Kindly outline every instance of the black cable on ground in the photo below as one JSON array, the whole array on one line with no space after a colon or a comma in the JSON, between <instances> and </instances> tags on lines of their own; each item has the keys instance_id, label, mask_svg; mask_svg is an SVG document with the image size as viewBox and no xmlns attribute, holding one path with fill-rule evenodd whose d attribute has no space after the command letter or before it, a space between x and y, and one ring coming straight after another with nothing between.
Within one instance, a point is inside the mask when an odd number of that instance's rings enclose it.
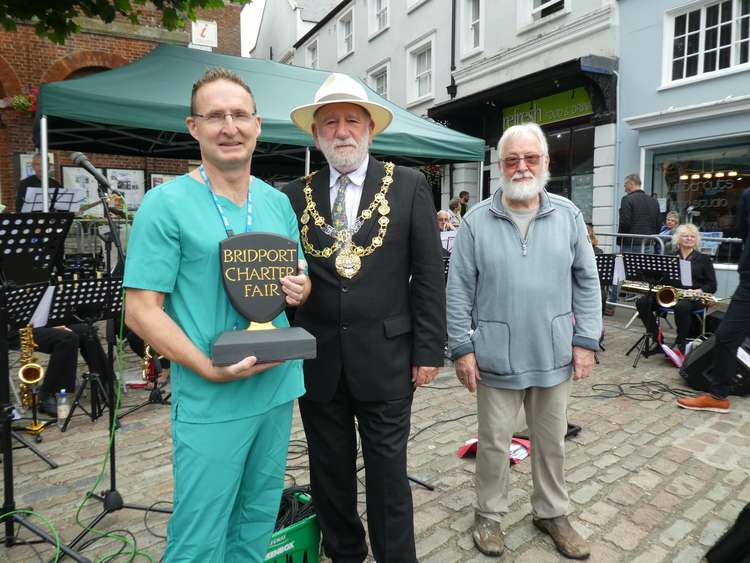
<instances>
[{"instance_id":1,"label":"black cable on ground","mask_svg":"<svg viewBox=\"0 0 750 563\"><path fill-rule=\"evenodd\" d=\"M174 504L170 501L157 501L150 505L144 513L144 526L147 532L148 532L153 536L161 539L165 539L168 537L165 535L158 534L151 529L148 524L148 516L153 509L157 506L161 504L167 504L171 505Z\"/></svg>"},{"instance_id":2,"label":"black cable on ground","mask_svg":"<svg viewBox=\"0 0 750 563\"><path fill-rule=\"evenodd\" d=\"M570 394L574 398L584 398L611 399L623 397L636 401L658 401L668 397L694 397L699 395L697 391L681 388L671 387L663 382L657 381L642 381L638 382L608 383L593 384L591 387L593 394Z\"/></svg>"},{"instance_id":3,"label":"black cable on ground","mask_svg":"<svg viewBox=\"0 0 750 563\"><path fill-rule=\"evenodd\" d=\"M450 419L438 420L422 428L410 436L408 441L412 441L419 435L423 432L437 425L447 423L453 422L477 415L476 411L454 418Z\"/></svg>"}]
</instances>

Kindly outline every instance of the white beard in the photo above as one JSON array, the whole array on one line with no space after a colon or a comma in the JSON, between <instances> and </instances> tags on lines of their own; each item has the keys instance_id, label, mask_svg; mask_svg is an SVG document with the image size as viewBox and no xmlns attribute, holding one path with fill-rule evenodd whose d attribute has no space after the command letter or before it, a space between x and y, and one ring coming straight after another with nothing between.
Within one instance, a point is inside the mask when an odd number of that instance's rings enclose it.
<instances>
[{"instance_id":1,"label":"white beard","mask_svg":"<svg viewBox=\"0 0 750 563\"><path fill-rule=\"evenodd\" d=\"M534 176L528 171L523 173L517 172L510 176L503 175L501 185L504 196L513 201L527 201L532 199L542 192L546 185L549 179L549 170L544 170L538 178ZM514 178L529 178L525 181L513 181Z\"/></svg>"},{"instance_id":2,"label":"white beard","mask_svg":"<svg viewBox=\"0 0 750 563\"><path fill-rule=\"evenodd\" d=\"M336 139L330 142L318 136L318 141L320 149L330 166L331 166L341 173L346 173L351 172L357 169L367 157L369 152L369 131L365 131L358 144L353 137L344 140ZM337 152L336 147L348 146L353 148L345 153Z\"/></svg>"}]
</instances>

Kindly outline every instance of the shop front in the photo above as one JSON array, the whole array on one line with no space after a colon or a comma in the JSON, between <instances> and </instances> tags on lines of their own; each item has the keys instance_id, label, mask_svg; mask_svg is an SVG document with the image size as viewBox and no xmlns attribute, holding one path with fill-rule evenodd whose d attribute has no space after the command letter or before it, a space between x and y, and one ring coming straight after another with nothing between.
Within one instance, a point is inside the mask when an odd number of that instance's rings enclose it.
<instances>
[{"instance_id":1,"label":"shop front","mask_svg":"<svg viewBox=\"0 0 750 563\"><path fill-rule=\"evenodd\" d=\"M654 196L658 198L663 212L674 211L678 213L682 222L691 222L697 225L704 236L734 238L739 236L737 229L737 217L739 201L743 190L750 187L750 137L733 137L708 143L668 146L650 150L646 163L647 177L651 175ZM707 244L706 249L714 254L718 262L736 262L739 256L740 244L723 244L713 246Z\"/></svg>"}]
</instances>

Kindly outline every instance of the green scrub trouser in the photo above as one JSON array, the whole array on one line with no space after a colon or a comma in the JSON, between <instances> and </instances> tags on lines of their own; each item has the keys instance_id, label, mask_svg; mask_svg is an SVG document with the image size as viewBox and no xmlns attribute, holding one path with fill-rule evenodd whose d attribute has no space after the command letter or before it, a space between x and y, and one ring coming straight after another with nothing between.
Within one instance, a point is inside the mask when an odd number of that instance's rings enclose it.
<instances>
[{"instance_id":1,"label":"green scrub trouser","mask_svg":"<svg viewBox=\"0 0 750 563\"><path fill-rule=\"evenodd\" d=\"M198 562L202 563L263 562L277 516L283 487L292 415L292 402L288 402L258 416L225 422L200 424L172 420L173 452L174 509L168 525L168 538L164 562Z\"/></svg>"}]
</instances>

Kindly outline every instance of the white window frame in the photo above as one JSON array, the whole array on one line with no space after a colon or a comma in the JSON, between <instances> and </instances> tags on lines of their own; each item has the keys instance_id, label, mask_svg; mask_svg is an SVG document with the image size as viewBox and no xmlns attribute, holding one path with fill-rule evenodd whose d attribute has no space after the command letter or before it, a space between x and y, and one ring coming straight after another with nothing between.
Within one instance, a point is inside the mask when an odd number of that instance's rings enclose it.
<instances>
[{"instance_id":1,"label":"white window frame","mask_svg":"<svg viewBox=\"0 0 750 563\"><path fill-rule=\"evenodd\" d=\"M427 35L414 41L406 47L406 62L407 76L406 82L407 86L406 91L407 108L435 98L435 32L433 31ZM430 52L430 87L427 93L419 95L417 90L416 61L418 55L429 48Z\"/></svg>"},{"instance_id":2,"label":"white window frame","mask_svg":"<svg viewBox=\"0 0 750 563\"><path fill-rule=\"evenodd\" d=\"M406 8L407 14L409 14L430 0L407 0L407 4Z\"/></svg>"},{"instance_id":3,"label":"white window frame","mask_svg":"<svg viewBox=\"0 0 750 563\"><path fill-rule=\"evenodd\" d=\"M475 0L461 0L459 18L460 24L461 58L464 59L474 55L483 51L484 47L485 7L485 0L476 0L479 4L479 9L478 20L472 22L472 5ZM474 31L475 24L478 28L478 41L477 45L473 45Z\"/></svg>"},{"instance_id":4,"label":"white window frame","mask_svg":"<svg viewBox=\"0 0 750 563\"><path fill-rule=\"evenodd\" d=\"M379 15L376 11L377 7L377 0L367 0L368 20L368 41L373 39L390 28L390 17L391 11L390 0L382 0L383 6L381 7L381 11L385 10L385 22L382 27L379 27Z\"/></svg>"},{"instance_id":5,"label":"white window frame","mask_svg":"<svg viewBox=\"0 0 750 563\"><path fill-rule=\"evenodd\" d=\"M516 0L517 26L517 33L520 34L547 24L555 20L566 16L571 13L571 0L548 0L536 8L534 6L534 0ZM563 8L555 12L544 17L541 17L541 11L546 8L553 5L559 1L563 1ZM534 16L539 13L539 17Z\"/></svg>"},{"instance_id":6,"label":"white window frame","mask_svg":"<svg viewBox=\"0 0 750 563\"><path fill-rule=\"evenodd\" d=\"M722 2L718 0L707 1L701 0L665 12L663 27L662 85L659 90L667 89L712 79L750 70L750 57L746 63L735 63L738 46L741 40L739 36L739 5L742 0L733 0L732 4L730 52L730 65L726 68L703 72L705 49L706 8ZM699 41L698 52L698 73L692 76L672 80L673 48L676 18L700 9Z\"/></svg>"},{"instance_id":7,"label":"white window frame","mask_svg":"<svg viewBox=\"0 0 750 563\"><path fill-rule=\"evenodd\" d=\"M318 69L319 67L319 62L320 52L318 38L317 36L307 44L305 48L305 66L309 68ZM311 53L311 52L314 47L315 51L314 59Z\"/></svg>"},{"instance_id":8,"label":"white window frame","mask_svg":"<svg viewBox=\"0 0 750 563\"><path fill-rule=\"evenodd\" d=\"M376 84L377 84L376 80L377 76L384 72L386 79L386 92L379 94L390 100L391 76L390 59L387 59L368 69L367 74L367 80L368 84L373 90L377 92Z\"/></svg>"},{"instance_id":9,"label":"white window frame","mask_svg":"<svg viewBox=\"0 0 750 563\"><path fill-rule=\"evenodd\" d=\"M354 15L354 9L353 7L342 13L337 20L336 25L336 39L338 59L336 60L340 61L352 54L355 49ZM344 30L344 22L348 20L350 28L351 45L349 50L346 50Z\"/></svg>"}]
</instances>

